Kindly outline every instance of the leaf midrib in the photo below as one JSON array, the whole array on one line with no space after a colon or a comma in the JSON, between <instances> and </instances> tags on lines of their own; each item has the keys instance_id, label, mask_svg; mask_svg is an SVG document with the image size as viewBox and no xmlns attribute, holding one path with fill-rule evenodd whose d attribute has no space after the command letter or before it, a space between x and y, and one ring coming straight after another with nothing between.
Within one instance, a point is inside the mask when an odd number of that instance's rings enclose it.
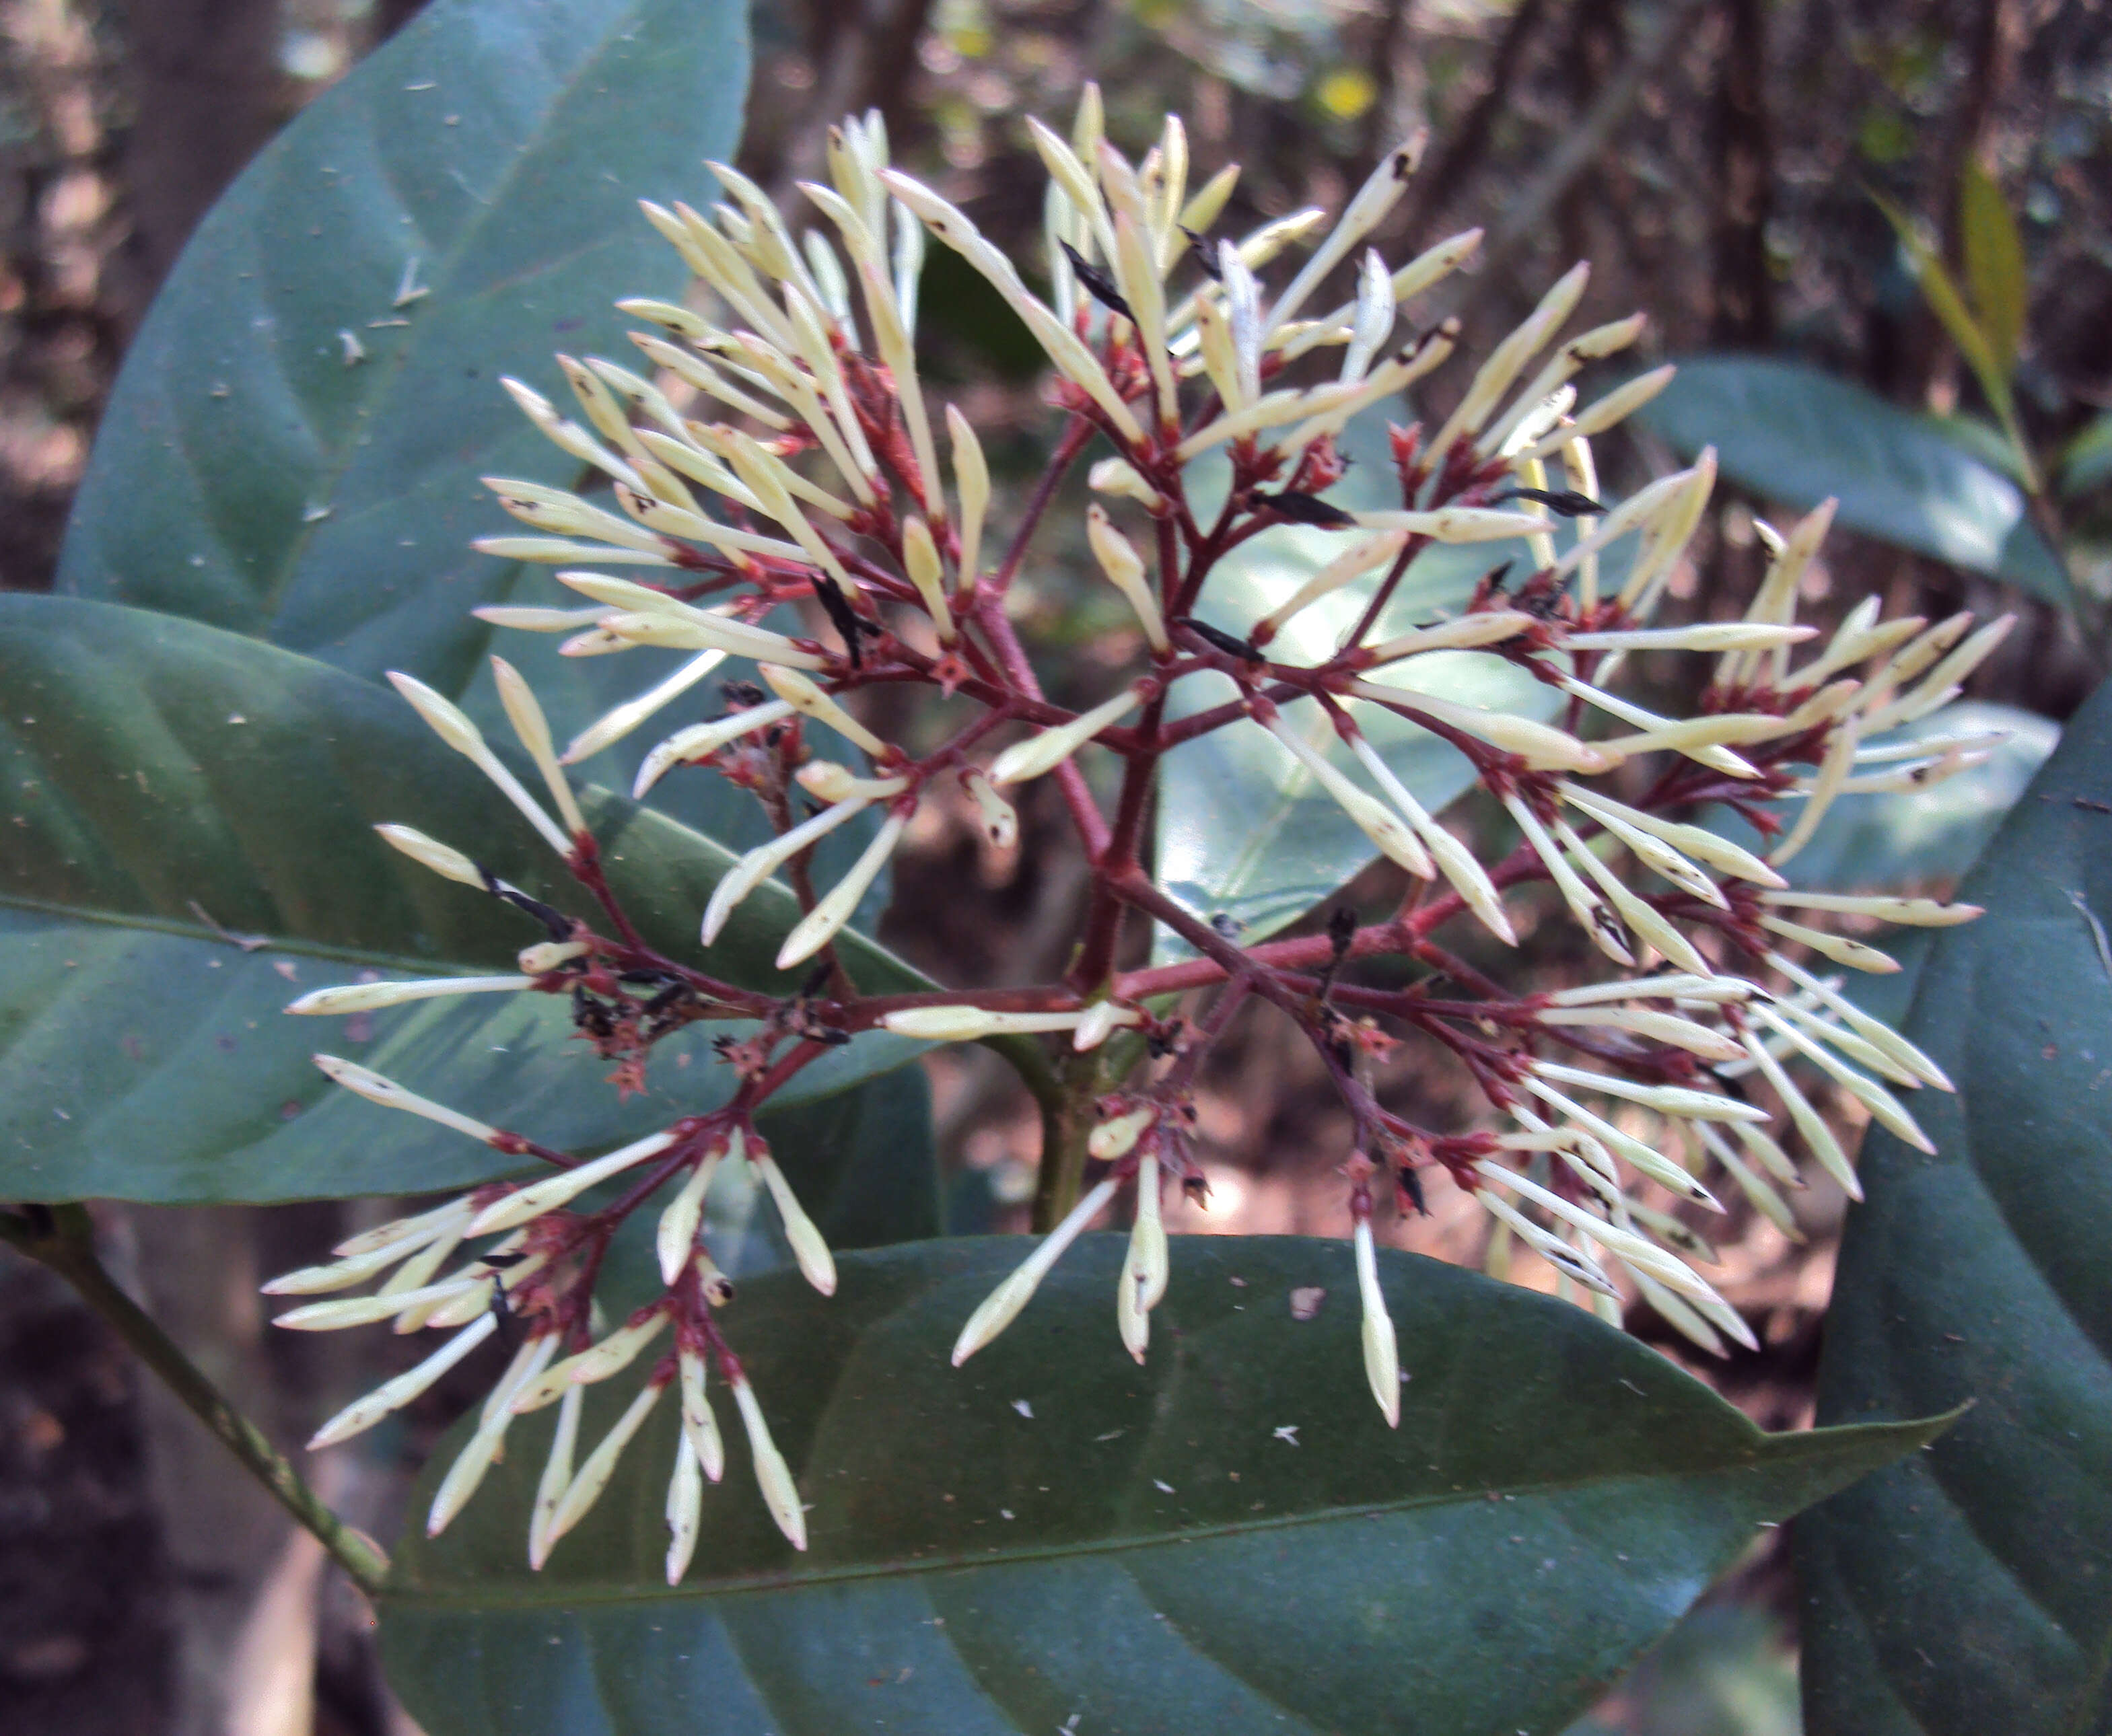
<instances>
[{"instance_id":1,"label":"leaf midrib","mask_svg":"<svg viewBox=\"0 0 2112 1736\"><path fill-rule=\"evenodd\" d=\"M1491 1484L1456 1492L1199 1526L1151 1535L994 1549L977 1555L921 1557L912 1562L850 1564L817 1570L753 1575L676 1588L646 1587L594 1581L481 1590L475 1595L435 1587L384 1591L383 1597L399 1607L484 1609L701 1601L735 1594L812 1588L1078 1557L1131 1553L1224 1538L1296 1529L1449 1507L1464 1507L1520 1495L1540 1496L1636 1484L1663 1487L1760 1468L1772 1457L1767 1436L1754 1429L1755 1447L1743 1460L1723 1460L1673 1473L1644 1471L1593 1474L1511 1485ZM1839 1447L1846 1452L1855 1443L1843 1440Z\"/></svg>"}]
</instances>

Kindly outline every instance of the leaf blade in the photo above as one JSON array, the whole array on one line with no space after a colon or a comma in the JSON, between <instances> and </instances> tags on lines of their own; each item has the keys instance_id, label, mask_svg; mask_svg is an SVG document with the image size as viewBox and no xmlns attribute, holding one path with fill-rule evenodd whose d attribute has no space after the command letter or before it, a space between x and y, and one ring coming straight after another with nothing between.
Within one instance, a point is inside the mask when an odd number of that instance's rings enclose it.
<instances>
[{"instance_id":1,"label":"leaf blade","mask_svg":"<svg viewBox=\"0 0 2112 1736\"><path fill-rule=\"evenodd\" d=\"M493 900L430 875L382 844L371 828L385 819L412 824L472 852L503 878L582 916L592 908L498 793L389 693L315 661L223 631L101 602L0 597L0 682L11 703L0 725L0 908L7 913L10 986L0 990L0 1193L17 1197L269 1198L426 1189L503 1172L516 1165L443 1130L408 1122L376 1148L372 1117L323 1092L308 1051L351 1041L345 1020L277 1017L294 993L369 968L385 976L506 970L540 929ZM664 1093L614 1107L557 998L501 996L396 1008L368 1020L403 1083L506 1126L522 1111L540 1119L517 1130L568 1143L658 1125L682 1107ZM721 848L649 810L590 791L586 802L612 879L650 941L667 954L750 984L790 991L770 962L798 910L781 886L758 888L708 958L694 937L698 912L731 857ZM918 1046L870 1033L825 1061L803 1096L838 1089L914 1055ZM687 1104L719 1088L701 1028L673 1044L653 1076ZM922 987L923 978L855 935L844 943L862 983ZM265 940L255 952L232 945L230 933Z\"/></svg>"},{"instance_id":2,"label":"leaf blade","mask_svg":"<svg viewBox=\"0 0 2112 1736\"><path fill-rule=\"evenodd\" d=\"M685 274L630 202L692 191L704 157L729 157L738 137L748 57L744 9L718 0L441 0L308 107L209 213L164 288L127 357L70 526L57 584L68 594L130 602L266 637L366 675L403 666L452 691L485 635L467 609L504 594L515 569L466 548L494 520L476 477L493 469L562 480L562 460L521 419L497 384L500 372L541 366L553 342L617 350L623 327L606 305L616 294L680 291Z\"/></svg>"},{"instance_id":3,"label":"leaf blade","mask_svg":"<svg viewBox=\"0 0 2112 1736\"><path fill-rule=\"evenodd\" d=\"M1858 387L1810 367L1777 359L1705 355L1685 361L1669 389L1638 414L1643 421L1682 452L1715 443L1724 474L1773 499L1805 511L1831 495L1840 498L1839 522L1864 533L1973 571L2007 580L2037 596L2069 607L2073 594L2060 559L2031 521L2025 495L2017 484L1919 419Z\"/></svg>"},{"instance_id":4,"label":"leaf blade","mask_svg":"<svg viewBox=\"0 0 2112 1736\"><path fill-rule=\"evenodd\" d=\"M2105 1714L2112 1527L2112 1287L2097 1256L2096 1228L2112 1208L2112 1116L2101 1093L2101 1036L2112 976L2090 918L2112 909L2101 806L2112 798L2112 689L2101 689L2080 713L1962 892L1989 914L1931 945L1905 1031L1957 1079L1960 1094L1916 1106L1941 1156L1928 1158L1873 1132L1860 1165L1868 1199L1848 1224L1820 1378L1821 1419L1882 1416L1931 1399L1974 1404L1952 1437L1800 1520L1796 1541L1805 1606L1806 1708L1814 1736L1856 1729L1873 1694L1892 1708L1891 1729L1926 1735L1992 1729L2049 1736L2098 1727Z\"/></svg>"},{"instance_id":5,"label":"leaf blade","mask_svg":"<svg viewBox=\"0 0 2112 1736\"><path fill-rule=\"evenodd\" d=\"M755 1499L739 1448L707 1512L704 1563L676 1594L658 1588L659 1493L673 1423L658 1417L597 1510L531 1585L517 1529L540 1436L526 1433L469 1511L438 1543L407 1542L383 1616L391 1677L430 1728L540 1729L544 1702L582 1736L674 1729L841 1729L881 1710L895 1728L1004 1731L1059 1728L1076 1711L1109 1731L1185 1728L1189 1707L1211 1707L1213 1728L1459 1731L1547 1726L1658 1634L1777 1505L1904 1449L1923 1433L1764 1438L1686 1377L1584 1314L1433 1262L1387 1254L1381 1263L1413 1367L1399 1434L1384 1429L1362 1388L1347 1246L1281 1238L1195 1238L1181 1247L1149 1369L1136 1371L1104 1329L1122 1238L1101 1235L1073 1251L1011 1331L960 1371L944 1356L961 1317L1022 1251L1014 1239L927 1244L845 1259L831 1302L774 1278L747 1287L726 1325L809 1497L810 1555L793 1562ZM512 1660L539 1674L553 1649L589 1666L573 1686L519 1697L503 1686ZM1288 1288L1313 1281L1336 1298L1310 1324L1290 1319ZM677 1651L699 1667L655 1675L658 1698L617 1688ZM1519 1425L1554 1413L1576 1421L1562 1432Z\"/></svg>"}]
</instances>

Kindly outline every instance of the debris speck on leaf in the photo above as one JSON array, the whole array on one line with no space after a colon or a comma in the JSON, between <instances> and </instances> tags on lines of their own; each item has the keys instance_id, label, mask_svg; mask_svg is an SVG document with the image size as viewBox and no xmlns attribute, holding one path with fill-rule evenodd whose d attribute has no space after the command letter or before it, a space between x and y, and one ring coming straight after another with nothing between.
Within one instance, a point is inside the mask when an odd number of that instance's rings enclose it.
<instances>
[{"instance_id":1,"label":"debris speck on leaf","mask_svg":"<svg viewBox=\"0 0 2112 1736\"><path fill-rule=\"evenodd\" d=\"M1319 1286L1307 1286L1293 1288L1289 1294L1290 1311L1293 1319L1300 1322L1309 1320L1316 1316L1323 1304L1327 1293L1325 1288Z\"/></svg>"}]
</instances>

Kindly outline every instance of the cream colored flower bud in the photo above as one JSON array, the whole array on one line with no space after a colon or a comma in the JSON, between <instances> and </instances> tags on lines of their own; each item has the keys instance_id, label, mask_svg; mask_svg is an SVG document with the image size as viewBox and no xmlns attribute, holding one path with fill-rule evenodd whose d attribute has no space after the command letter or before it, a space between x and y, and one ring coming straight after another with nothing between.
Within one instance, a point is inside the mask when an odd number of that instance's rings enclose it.
<instances>
[{"instance_id":1,"label":"cream colored flower bud","mask_svg":"<svg viewBox=\"0 0 2112 1736\"><path fill-rule=\"evenodd\" d=\"M858 903L899 843L911 816L893 812L884 820L877 834L848 873L788 934L776 957L776 968L788 970L821 951L849 920Z\"/></svg>"},{"instance_id":2,"label":"cream colored flower bud","mask_svg":"<svg viewBox=\"0 0 2112 1736\"><path fill-rule=\"evenodd\" d=\"M571 1483L573 1461L584 1389L568 1387L560 1405L558 1419L531 1511L529 1541L529 1558L531 1569L538 1570L545 1564L555 1539L549 1535L550 1523Z\"/></svg>"},{"instance_id":3,"label":"cream colored flower bud","mask_svg":"<svg viewBox=\"0 0 2112 1736\"><path fill-rule=\"evenodd\" d=\"M1623 1098L1672 1116L1693 1120L1764 1122L1768 1118L1765 1111L1736 1098L1685 1087L1645 1084L1608 1075L1595 1073L1550 1061L1541 1061L1532 1063L1534 1071L1543 1077Z\"/></svg>"},{"instance_id":4,"label":"cream colored flower bud","mask_svg":"<svg viewBox=\"0 0 2112 1736\"><path fill-rule=\"evenodd\" d=\"M1107 1205L1117 1189L1117 1179L1109 1176L1096 1184L1024 1261L997 1287L966 1321L951 1353L951 1363L957 1367L999 1335L1026 1306L1042 1279L1067 1247Z\"/></svg>"},{"instance_id":5,"label":"cream colored flower bud","mask_svg":"<svg viewBox=\"0 0 2112 1736\"><path fill-rule=\"evenodd\" d=\"M995 790L988 777L978 768L969 768L961 774L961 785L975 804L986 840L997 849L1011 849L1018 843L1018 823L1016 808Z\"/></svg>"},{"instance_id":6,"label":"cream colored flower bud","mask_svg":"<svg viewBox=\"0 0 2112 1736\"><path fill-rule=\"evenodd\" d=\"M1164 655L1172 649L1159 606L1146 578L1143 561L1128 539L1113 525L1105 511L1096 502L1088 508L1087 540L1104 574L1131 604L1154 652Z\"/></svg>"},{"instance_id":7,"label":"cream colored flower bud","mask_svg":"<svg viewBox=\"0 0 2112 1736\"><path fill-rule=\"evenodd\" d=\"M1004 750L990 768L988 777L994 784L1004 784L1030 780L1049 772L1103 730L1113 725L1142 702L1142 694L1133 687L1081 714L1066 725L1052 728Z\"/></svg>"},{"instance_id":8,"label":"cream colored flower bud","mask_svg":"<svg viewBox=\"0 0 2112 1736\"><path fill-rule=\"evenodd\" d=\"M795 669L766 663L758 666L758 672L779 698L803 714L823 723L876 757L884 757L890 752L887 744L855 719L838 702L806 675Z\"/></svg>"},{"instance_id":9,"label":"cream colored flower bud","mask_svg":"<svg viewBox=\"0 0 2112 1736\"><path fill-rule=\"evenodd\" d=\"M588 943L582 941L538 943L523 949L517 959L521 970L531 977L542 975L574 959L586 956L592 950Z\"/></svg>"},{"instance_id":10,"label":"cream colored flower bud","mask_svg":"<svg viewBox=\"0 0 2112 1736\"><path fill-rule=\"evenodd\" d=\"M760 1491L775 1522L795 1549L803 1551L808 1547L803 1509L791 1470L776 1447L749 1383L743 1377L729 1382L750 1443L751 1458Z\"/></svg>"},{"instance_id":11,"label":"cream colored flower bud","mask_svg":"<svg viewBox=\"0 0 2112 1736\"><path fill-rule=\"evenodd\" d=\"M1417 877L1429 878L1436 869L1415 829L1354 785L1278 713L1272 713L1264 725L1280 743L1296 758L1333 800L1383 854Z\"/></svg>"},{"instance_id":12,"label":"cream colored flower bud","mask_svg":"<svg viewBox=\"0 0 2112 1736\"><path fill-rule=\"evenodd\" d=\"M561 764L574 764L612 745L690 689L722 664L727 654L724 650L709 649L699 653L652 688L614 707L576 737L560 757Z\"/></svg>"},{"instance_id":13,"label":"cream colored flower bud","mask_svg":"<svg viewBox=\"0 0 2112 1736\"><path fill-rule=\"evenodd\" d=\"M312 1057L315 1065L339 1086L380 1105L401 1110L463 1133L488 1144L498 1136L496 1129L411 1092L357 1063L320 1052Z\"/></svg>"},{"instance_id":14,"label":"cream colored flower bud","mask_svg":"<svg viewBox=\"0 0 2112 1736\"><path fill-rule=\"evenodd\" d=\"M1095 492L1131 499L1155 513L1166 508L1165 498L1152 487L1127 460L1115 456L1098 461L1089 470L1089 486Z\"/></svg>"},{"instance_id":15,"label":"cream colored flower bud","mask_svg":"<svg viewBox=\"0 0 2112 1736\"><path fill-rule=\"evenodd\" d=\"M972 589L978 575L981 534L990 497L990 476L985 456L972 425L957 407L949 404L946 417L959 508L958 533L960 542L958 590L963 594Z\"/></svg>"},{"instance_id":16,"label":"cream colored flower bud","mask_svg":"<svg viewBox=\"0 0 2112 1736\"><path fill-rule=\"evenodd\" d=\"M645 757L634 781L633 798L638 800L674 766L705 758L744 735L785 721L794 714L794 708L783 701L774 701L761 706L749 707L714 721L690 726L657 745Z\"/></svg>"},{"instance_id":17,"label":"cream colored flower bud","mask_svg":"<svg viewBox=\"0 0 2112 1736\"><path fill-rule=\"evenodd\" d=\"M1401 1377L1399 1366L1395 1332L1377 1275L1372 1234L1368 1216L1359 1216L1354 1223L1354 1242L1363 1317L1361 1334L1364 1363L1370 1390L1390 1428L1399 1428Z\"/></svg>"},{"instance_id":18,"label":"cream colored flower bud","mask_svg":"<svg viewBox=\"0 0 2112 1736\"><path fill-rule=\"evenodd\" d=\"M782 1170L767 1150L757 1146L749 1150L750 1161L768 1189L780 1216L781 1226L799 1268L812 1285L824 1296L833 1294L836 1284L836 1270L825 1238L799 1202Z\"/></svg>"},{"instance_id":19,"label":"cream colored flower bud","mask_svg":"<svg viewBox=\"0 0 2112 1736\"><path fill-rule=\"evenodd\" d=\"M1088 1136L1087 1155L1099 1161L1113 1161L1125 1156L1134 1148L1141 1134L1158 1120L1160 1111L1157 1105L1146 1105L1097 1123Z\"/></svg>"},{"instance_id":20,"label":"cream colored flower bud","mask_svg":"<svg viewBox=\"0 0 2112 1736\"><path fill-rule=\"evenodd\" d=\"M941 644L952 644L957 634L948 600L940 556L927 525L922 519L912 514L904 519L902 531L904 567L931 618Z\"/></svg>"},{"instance_id":21,"label":"cream colored flower bud","mask_svg":"<svg viewBox=\"0 0 2112 1736\"><path fill-rule=\"evenodd\" d=\"M621 1454L644 1422L666 1387L664 1382L648 1382L585 1462L551 1511L540 1535L545 1559L550 1549L583 1519L603 1493L612 1477Z\"/></svg>"},{"instance_id":22,"label":"cream colored flower bud","mask_svg":"<svg viewBox=\"0 0 2112 1736\"><path fill-rule=\"evenodd\" d=\"M1350 692L1357 698L1420 711L1504 752L1519 754L1535 769L1601 772L1618 763L1618 758L1554 727L1509 713L1486 711L1409 688L1363 681L1353 682Z\"/></svg>"},{"instance_id":23,"label":"cream colored flower bud","mask_svg":"<svg viewBox=\"0 0 2112 1736\"><path fill-rule=\"evenodd\" d=\"M665 1129L621 1147L602 1157L519 1188L485 1208L469 1227L467 1234L478 1236L513 1229L563 1205L605 1179L664 1152L676 1143L676 1134Z\"/></svg>"},{"instance_id":24,"label":"cream colored flower bud","mask_svg":"<svg viewBox=\"0 0 2112 1736\"><path fill-rule=\"evenodd\" d=\"M664 1284L673 1287L692 1257L708 1193L720 1161L730 1155L738 1157L744 1135L737 1128L726 1144L706 1152L680 1191L662 1211L656 1229L656 1254Z\"/></svg>"},{"instance_id":25,"label":"cream colored flower bud","mask_svg":"<svg viewBox=\"0 0 2112 1736\"><path fill-rule=\"evenodd\" d=\"M315 990L286 1006L287 1013L308 1015L345 1014L376 1010L420 1000L469 993L516 991L533 986L530 979L520 976L446 978L412 981L353 984Z\"/></svg>"},{"instance_id":26,"label":"cream colored flower bud","mask_svg":"<svg viewBox=\"0 0 2112 1736\"><path fill-rule=\"evenodd\" d=\"M702 1354L686 1347L677 1352L682 1431L706 1478L715 1484L722 1479L724 1466L724 1441L706 1392L706 1367Z\"/></svg>"}]
</instances>

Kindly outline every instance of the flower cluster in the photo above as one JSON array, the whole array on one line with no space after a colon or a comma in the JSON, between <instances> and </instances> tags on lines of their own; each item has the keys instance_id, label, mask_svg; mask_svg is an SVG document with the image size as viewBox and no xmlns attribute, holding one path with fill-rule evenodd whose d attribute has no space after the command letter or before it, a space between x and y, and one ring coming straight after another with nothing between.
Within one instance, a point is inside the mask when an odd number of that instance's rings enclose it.
<instances>
[{"instance_id":1,"label":"flower cluster","mask_svg":"<svg viewBox=\"0 0 2112 1736\"><path fill-rule=\"evenodd\" d=\"M554 815L447 698L404 676L396 684L444 739L489 775L601 905L608 932L539 905L453 847L394 826L384 835L422 865L547 925L512 975L324 989L294 1011L361 1011L435 995L511 991L568 997L579 1031L633 1084L658 1038L698 1019L757 1021L720 1051L739 1079L728 1105L585 1161L433 1104L348 1061L317 1061L344 1088L550 1168L364 1234L271 1291L316 1296L381 1279L373 1293L303 1303L280 1325L448 1329L441 1348L324 1426L318 1446L371 1426L495 1334L515 1348L432 1507L434 1531L460 1511L524 1411L559 1407L528 1545L536 1565L589 1507L662 1392L677 1387L682 1429L667 1498L670 1581L685 1571L724 1451L706 1387L712 1367L739 1407L764 1499L794 1546L805 1547L799 1493L717 1316L732 1293L702 1237L706 1196L723 1166L747 1164L772 1196L801 1270L826 1294L835 1282L831 1256L756 1130L755 1111L832 1043L874 1028L940 1043L1049 1033L1108 1057L1087 1154L1098 1177L960 1331L956 1364L999 1334L1072 1241L1125 1191L1135 1222L1115 1300L1120 1339L1140 1361L1169 1276L1163 1190L1207 1191L1190 1137L1197 1065L1247 999L1271 1003L1313 1043L1353 1117L1345 1160L1371 1390L1395 1424L1402 1371L1376 1267L1374 1214L1420 1210L1432 1170L1473 1193L1501 1227L1614 1311L1632 1293L1704 1347L1750 1334L1696 1267L1708 1244L1638 1187L1720 1211L1704 1175L1719 1174L1786 1230L1799 1168L1776 1128L1853 1194L1855 1170L1806 1080L1845 1093L1904 1139L1927 1146L1900 1093L1950 1085L1930 1058L1845 997L1832 970L1896 968L1824 919L1946 925L1971 907L1795 890L1779 872L1842 796L1926 787L1986 756L1991 737L1899 734L1946 703L2010 625L1882 619L1872 598L1823 641L1794 615L1830 511L1767 536L1773 561L1742 620L1647 625L1710 501L1713 457L1606 503L1591 444L1666 384L1659 368L1581 402L1574 376L1638 338L1640 316L1564 338L1588 275L1579 265L1461 382L1444 423L1392 430L1399 507L1353 512L1330 502L1345 426L1450 360L1455 322L1400 333L1403 307L1474 256L1478 231L1450 237L1396 269L1362 244L1400 199L1419 145L1393 152L1335 220L1304 211L1236 239L1210 239L1237 178L1230 168L1193 190L1179 120L1137 164L1107 142L1090 87L1071 138L1029 122L1047 170L1048 301L958 208L891 166L876 116L831 132L828 184L801 189L828 226L799 234L756 186L717 165L723 202L644 210L699 280L698 304L626 301L645 370L560 357L579 420L517 381L507 389L556 446L598 475L610 504L519 479L491 479L500 504L533 534L485 539L489 553L549 566L584 604L480 609L500 627L564 634L569 656L666 649L683 659L559 751L526 684L498 661L498 693ZM862 994L833 942L940 779L954 779L1000 843L1017 835L1007 787L1052 777L1093 870L1093 898L1065 980L973 994ZM1154 779L1171 749L1219 729L1268 731L1413 885L1390 920L1243 947L1165 895L1143 866ZM653 952L610 893L567 771L676 705L729 664L717 705L645 754L634 793L696 766L754 792L777 831L724 876L700 916L707 952L745 898L781 872L803 907L776 961L814 967L796 996L760 994ZM969 420L926 402L914 351L921 261L931 239L963 256L1041 343L1062 425L1046 473L1001 555L990 543L990 478ZM1005 602L1059 480L1097 440L1086 543L1140 627L1143 668L1076 714L1046 700ZM1516 944L1509 897L1545 882L1612 968L1603 980L1550 993L1507 989L1438 938L1456 920ZM1516 846L1486 862L1433 816L1358 723L1375 712L1409 721L1461 755L1516 827ZM1286 524L1339 535L1340 553L1243 632L1197 619L1212 570L1248 540ZM1490 1106L1487 1125L1441 1134L1380 1103L1380 1068L1404 1038L1437 1044L1466 1069ZM1432 543L1523 543L1453 614L1381 638L1377 625L1411 564ZM876 736L843 702L877 683L913 683L974 702L972 720L921 757ZM592 1292L615 1225L653 1201L664 1295L620 1324L597 1325ZM1530 672L1560 722L1456 703L1425 688L1425 658L1466 652ZM1716 659L1694 716L1657 716L1617 691L1623 664L1646 651ZM1365 597L1356 626L1317 664L1270 654L1299 611L1354 584ZM576 1466L583 1388L650 1357L638 1397ZM820 893L808 879L817 841L871 809L879 821L852 869ZM1163 924L1198 956L1145 970L1117 968L1127 921ZM1232 481L1214 515L1190 502L1189 465L1224 448ZM1174 714L1172 689L1206 671L1234 684L1234 700ZM1362 985L1345 966L1386 954L1416 966L1405 988ZM1120 761L1111 812L1077 766L1089 743ZM1764 858L1695 817L1727 810L1773 843ZM1310 247L1282 289L1263 287L1278 257ZM1320 298L1339 268L1355 287L1339 307Z\"/></svg>"}]
</instances>

